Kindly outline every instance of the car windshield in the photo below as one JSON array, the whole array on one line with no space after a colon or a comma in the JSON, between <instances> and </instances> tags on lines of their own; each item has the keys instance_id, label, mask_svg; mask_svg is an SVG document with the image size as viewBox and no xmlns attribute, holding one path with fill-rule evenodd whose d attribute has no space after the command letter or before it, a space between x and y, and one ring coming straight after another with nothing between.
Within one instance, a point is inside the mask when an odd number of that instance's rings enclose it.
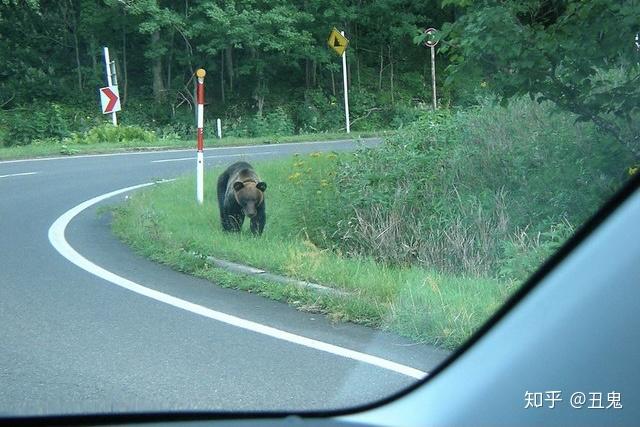
<instances>
[{"instance_id":1,"label":"car windshield","mask_svg":"<svg viewBox=\"0 0 640 427\"><path fill-rule=\"evenodd\" d=\"M353 408L385 399L424 379L477 331L560 246L640 169L640 49L637 2L558 0L497 1L439 0L298 1L286 0L0 0L0 417L42 415L201 411L295 413Z\"/></svg>"}]
</instances>

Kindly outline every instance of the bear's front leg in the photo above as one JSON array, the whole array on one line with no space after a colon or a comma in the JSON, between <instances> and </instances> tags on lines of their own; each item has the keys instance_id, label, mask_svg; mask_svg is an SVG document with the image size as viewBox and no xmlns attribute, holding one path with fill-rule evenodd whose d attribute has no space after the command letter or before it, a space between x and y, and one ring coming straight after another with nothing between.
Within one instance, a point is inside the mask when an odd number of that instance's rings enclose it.
<instances>
[{"instance_id":1,"label":"bear's front leg","mask_svg":"<svg viewBox=\"0 0 640 427\"><path fill-rule=\"evenodd\" d=\"M251 219L250 226L251 232L255 235L261 235L263 231L266 221L266 215L264 209L258 212L256 216Z\"/></svg>"},{"instance_id":2,"label":"bear's front leg","mask_svg":"<svg viewBox=\"0 0 640 427\"><path fill-rule=\"evenodd\" d=\"M237 214L225 214L223 220L223 229L226 231L235 232L239 232L244 221L244 216L241 212L240 214L236 213Z\"/></svg>"}]
</instances>

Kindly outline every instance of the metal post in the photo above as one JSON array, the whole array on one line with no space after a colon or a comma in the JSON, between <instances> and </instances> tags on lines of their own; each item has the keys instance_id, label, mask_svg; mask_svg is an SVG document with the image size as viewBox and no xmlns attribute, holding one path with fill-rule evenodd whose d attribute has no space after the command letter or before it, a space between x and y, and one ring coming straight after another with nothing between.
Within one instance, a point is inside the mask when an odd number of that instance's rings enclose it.
<instances>
[{"instance_id":1,"label":"metal post","mask_svg":"<svg viewBox=\"0 0 640 427\"><path fill-rule=\"evenodd\" d=\"M433 103L433 109L436 110L437 108L436 87L435 63L435 46L431 46L430 48L431 52L431 61L432 81Z\"/></svg>"},{"instance_id":2,"label":"metal post","mask_svg":"<svg viewBox=\"0 0 640 427\"><path fill-rule=\"evenodd\" d=\"M105 63L105 68L107 80L107 86L111 87L115 84L112 80L112 64L110 60L108 47L103 47L103 51ZM117 126L117 122L116 111L111 113L112 119L113 126Z\"/></svg>"},{"instance_id":3,"label":"metal post","mask_svg":"<svg viewBox=\"0 0 640 427\"><path fill-rule=\"evenodd\" d=\"M221 120L219 117L217 120L217 134L219 140L220 138L221 140L222 136Z\"/></svg>"},{"instance_id":4,"label":"metal post","mask_svg":"<svg viewBox=\"0 0 640 427\"><path fill-rule=\"evenodd\" d=\"M197 81L197 162L196 191L197 201L201 206L204 200L204 161L203 154L204 142L203 133L204 111L204 78L206 74L205 69L199 69L196 71Z\"/></svg>"},{"instance_id":5,"label":"metal post","mask_svg":"<svg viewBox=\"0 0 640 427\"><path fill-rule=\"evenodd\" d=\"M350 133L349 107L348 96L347 68L346 55L346 50L342 53L343 76L344 98L345 111L346 125L346 133ZM344 36L344 31L341 31L341 35Z\"/></svg>"}]
</instances>

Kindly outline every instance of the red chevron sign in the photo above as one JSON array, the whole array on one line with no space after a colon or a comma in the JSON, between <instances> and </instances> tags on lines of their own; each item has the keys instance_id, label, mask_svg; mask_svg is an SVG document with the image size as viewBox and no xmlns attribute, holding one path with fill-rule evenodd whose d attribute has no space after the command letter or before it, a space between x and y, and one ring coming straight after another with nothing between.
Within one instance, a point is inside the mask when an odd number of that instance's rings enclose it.
<instances>
[{"instance_id":1,"label":"red chevron sign","mask_svg":"<svg viewBox=\"0 0 640 427\"><path fill-rule=\"evenodd\" d=\"M117 86L107 86L109 87L100 88L100 95L101 99L102 111L104 114L116 112L121 110L118 88Z\"/></svg>"}]
</instances>

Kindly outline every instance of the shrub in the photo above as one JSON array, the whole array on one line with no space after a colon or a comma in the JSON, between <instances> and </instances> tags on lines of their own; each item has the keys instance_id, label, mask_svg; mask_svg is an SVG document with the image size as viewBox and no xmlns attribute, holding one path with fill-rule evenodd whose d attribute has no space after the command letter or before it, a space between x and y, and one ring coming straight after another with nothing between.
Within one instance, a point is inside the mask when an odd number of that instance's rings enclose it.
<instances>
[{"instance_id":1,"label":"shrub","mask_svg":"<svg viewBox=\"0 0 640 427\"><path fill-rule=\"evenodd\" d=\"M3 145L7 146L18 145L29 145L33 140L52 137L57 138L62 138L70 134L70 130L67 124L71 121L68 115L68 111L59 104L55 103L46 103L41 106L33 106L29 108L19 108L9 111L3 111L0 117L1 125L5 130L5 134L3 138Z\"/></svg>"},{"instance_id":2,"label":"shrub","mask_svg":"<svg viewBox=\"0 0 640 427\"><path fill-rule=\"evenodd\" d=\"M396 129L400 129L418 120L422 115L428 114L428 110L404 104L398 104L389 110L389 117L388 121L391 128Z\"/></svg>"},{"instance_id":3,"label":"shrub","mask_svg":"<svg viewBox=\"0 0 640 427\"><path fill-rule=\"evenodd\" d=\"M286 111L282 107L278 107L273 111L269 112L265 115L261 117L257 115L254 117L249 126L250 135L254 137L265 136L286 136L294 134L294 126L293 122Z\"/></svg>"},{"instance_id":4,"label":"shrub","mask_svg":"<svg viewBox=\"0 0 640 427\"><path fill-rule=\"evenodd\" d=\"M633 163L633 155L625 146L598 132L591 123L575 123L575 115L560 112L550 103L540 104L524 99L512 103L506 108L488 102L466 111L454 112L445 111L427 112L415 122L405 127L380 147L355 153L339 163L324 176L313 176L312 182L329 181L337 191L323 204L297 203L296 208L312 219L305 222L306 232L315 244L357 256L372 256L381 261L398 264L417 264L442 271L474 275L498 275L520 278L529 273L565 239L572 228L561 224L579 224L587 218L620 186L625 168ZM539 238L522 240L522 232ZM302 195L314 194L311 189Z\"/></svg>"},{"instance_id":5,"label":"shrub","mask_svg":"<svg viewBox=\"0 0 640 427\"><path fill-rule=\"evenodd\" d=\"M331 226L327 227L327 222L335 225L339 218L343 217L345 209L334 202L338 199L338 192L335 183L335 176L338 165L338 156L334 153L313 153L307 156L295 155L292 167L292 171L288 178L295 188L291 193L290 199L291 207L298 214L293 216L296 222L296 228L300 230L308 240L315 242L324 247L330 246L332 236L327 234L331 231Z\"/></svg>"},{"instance_id":6,"label":"shrub","mask_svg":"<svg viewBox=\"0 0 640 427\"><path fill-rule=\"evenodd\" d=\"M0 145L8 146L17 145L27 145L35 142L50 141L60 142L63 138L70 137L74 133L82 133L105 121L94 104L81 99L73 103L65 104L54 102L35 103L27 107L17 107L10 110L0 110Z\"/></svg>"},{"instance_id":7,"label":"shrub","mask_svg":"<svg viewBox=\"0 0 640 427\"><path fill-rule=\"evenodd\" d=\"M304 97L304 101L293 106L294 118L295 126L299 133L330 131L338 131L343 124L340 120L336 120L336 117L343 117L344 113L335 97L326 93L320 89L305 90Z\"/></svg>"},{"instance_id":8,"label":"shrub","mask_svg":"<svg viewBox=\"0 0 640 427\"><path fill-rule=\"evenodd\" d=\"M73 134L70 138L66 138L63 142L66 144L89 144L112 143L125 145L135 143L153 143L157 141L157 138L153 132L141 128L137 126L114 126L111 124L103 124L93 128L83 134Z\"/></svg>"},{"instance_id":9,"label":"shrub","mask_svg":"<svg viewBox=\"0 0 640 427\"><path fill-rule=\"evenodd\" d=\"M499 268L499 276L523 281L538 269L543 263L547 259L571 236L574 231L574 226L565 220L565 221L550 225L547 231L540 233L528 233L526 229L513 233L509 240L503 242L503 253Z\"/></svg>"}]
</instances>

